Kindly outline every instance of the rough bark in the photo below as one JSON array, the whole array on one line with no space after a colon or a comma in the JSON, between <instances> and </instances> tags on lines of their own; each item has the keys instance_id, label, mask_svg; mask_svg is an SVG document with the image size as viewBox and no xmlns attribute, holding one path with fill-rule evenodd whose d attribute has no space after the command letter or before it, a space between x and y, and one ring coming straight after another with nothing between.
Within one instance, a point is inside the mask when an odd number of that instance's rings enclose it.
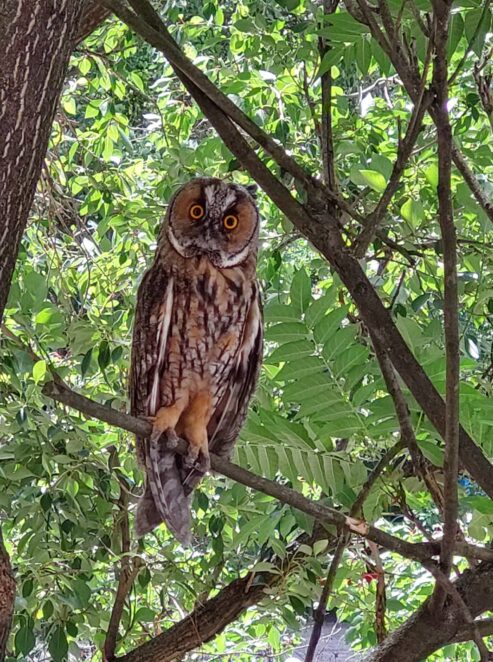
<instances>
[{"instance_id":1,"label":"rough bark","mask_svg":"<svg viewBox=\"0 0 493 662\"><path fill-rule=\"evenodd\" d=\"M87 37L109 16L111 12L100 4L97 0L85 0L76 37L76 44L82 41Z\"/></svg>"},{"instance_id":2,"label":"rough bark","mask_svg":"<svg viewBox=\"0 0 493 662\"><path fill-rule=\"evenodd\" d=\"M45 0L41 2L26 0L2 0L0 11L1 56L0 81L0 323L2 319L21 239L26 225L46 152L53 119L73 46L91 32L110 13L93 0ZM15 582L8 554L3 544L0 530L0 662L4 659L11 623L15 593Z\"/></svg>"},{"instance_id":3,"label":"rough bark","mask_svg":"<svg viewBox=\"0 0 493 662\"><path fill-rule=\"evenodd\" d=\"M2 65L0 72L0 322L5 307L21 239L32 203L38 179L47 147L53 119L72 48L77 34L83 0L47 0L33 3L29 0L4 0L0 14L0 32L2 39L0 50Z\"/></svg>"},{"instance_id":4,"label":"rough bark","mask_svg":"<svg viewBox=\"0 0 493 662\"><path fill-rule=\"evenodd\" d=\"M216 596L197 608L187 617L171 628L122 657L116 658L122 662L171 662L187 652L193 650L216 636L230 623L237 619L246 609L260 601L265 595L264 591L266 587L276 582L276 575L268 575L267 581L260 575L257 579L250 573L244 577L234 581L219 592Z\"/></svg>"}]
</instances>

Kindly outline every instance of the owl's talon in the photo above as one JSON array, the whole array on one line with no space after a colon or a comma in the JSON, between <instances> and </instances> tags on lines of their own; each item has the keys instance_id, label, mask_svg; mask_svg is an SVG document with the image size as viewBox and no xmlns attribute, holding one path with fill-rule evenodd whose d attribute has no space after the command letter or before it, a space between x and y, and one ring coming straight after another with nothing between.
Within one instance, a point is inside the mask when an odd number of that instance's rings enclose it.
<instances>
[{"instance_id":1,"label":"owl's talon","mask_svg":"<svg viewBox=\"0 0 493 662\"><path fill-rule=\"evenodd\" d=\"M208 449L204 452L204 448L190 445L188 452L183 461L185 467L189 469L193 469L198 471L204 475L210 468L210 461Z\"/></svg>"},{"instance_id":2,"label":"owl's talon","mask_svg":"<svg viewBox=\"0 0 493 662\"><path fill-rule=\"evenodd\" d=\"M165 444L167 448L172 449L176 448L179 440L178 436L173 428L169 428L164 431L157 427L153 427L149 440L150 440L150 444L155 446L159 443Z\"/></svg>"}]
</instances>

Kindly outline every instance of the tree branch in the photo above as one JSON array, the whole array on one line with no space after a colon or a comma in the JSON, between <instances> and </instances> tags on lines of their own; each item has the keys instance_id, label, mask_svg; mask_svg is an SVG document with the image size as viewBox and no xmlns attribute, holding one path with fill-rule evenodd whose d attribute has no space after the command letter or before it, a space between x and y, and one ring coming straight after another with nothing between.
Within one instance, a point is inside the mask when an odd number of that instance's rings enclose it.
<instances>
[{"instance_id":1,"label":"tree branch","mask_svg":"<svg viewBox=\"0 0 493 662\"><path fill-rule=\"evenodd\" d=\"M335 169L335 158L333 141L332 120L332 80L331 67L321 75L321 116L320 135L323 171L323 177L324 181L330 190L337 192L338 186ZM324 18L336 12L339 0L323 0ZM326 53L330 52L330 46L324 38L320 36L319 41L319 51L321 63Z\"/></svg>"},{"instance_id":2,"label":"tree branch","mask_svg":"<svg viewBox=\"0 0 493 662\"><path fill-rule=\"evenodd\" d=\"M432 84L436 97L435 121L437 129L438 147L438 206L443 248L444 274L444 328L446 355L446 403L444 475L444 531L441 554L441 570L447 578L450 573L454 543L457 532L458 500L457 484L459 457L459 389L460 369L457 268L457 240L453 214L451 194L451 154L452 134L448 113L447 50L448 28L451 5L450 0L434 0L434 30L433 34L435 53ZM437 583L437 596L441 593Z\"/></svg>"},{"instance_id":3,"label":"tree branch","mask_svg":"<svg viewBox=\"0 0 493 662\"><path fill-rule=\"evenodd\" d=\"M2 532L0 526L0 662L5 659L7 641L9 636L11 626L16 589L15 579L13 574L9 556L3 542Z\"/></svg>"},{"instance_id":4,"label":"tree branch","mask_svg":"<svg viewBox=\"0 0 493 662\"><path fill-rule=\"evenodd\" d=\"M481 662L488 662L490 659L489 652L476 625L468 607L457 589L446 574L432 562L430 563L425 562L423 565L433 576L443 592L447 594L455 601L462 613L464 621L473 631L473 638L476 644L480 654L480 658Z\"/></svg>"},{"instance_id":5,"label":"tree branch","mask_svg":"<svg viewBox=\"0 0 493 662\"><path fill-rule=\"evenodd\" d=\"M119 625L122 617L125 601L142 566L142 560L137 556L130 557L131 538L128 511L128 487L122 474L117 470L117 478L120 485L120 495L118 499L119 519L121 542L121 555L118 585L103 648L103 662L109 662L114 659L117 643ZM117 469L120 465L117 449L111 446L110 453L110 464L113 469Z\"/></svg>"},{"instance_id":6,"label":"tree branch","mask_svg":"<svg viewBox=\"0 0 493 662\"><path fill-rule=\"evenodd\" d=\"M342 533L339 538L329 569L317 607L313 613L314 624L305 656L304 662L313 662L316 650L320 637L325 617L327 604L337 572L339 566L349 539L348 534Z\"/></svg>"},{"instance_id":7,"label":"tree branch","mask_svg":"<svg viewBox=\"0 0 493 662\"><path fill-rule=\"evenodd\" d=\"M383 531L365 522L346 515L337 510L308 499L301 494L286 486L259 476L214 454L211 454L211 468L233 480L268 495L313 517L322 524L333 525L349 529L351 532L374 541L385 548L417 561L429 559L437 553L438 543L409 543ZM151 436L152 424L146 420L130 416L96 402L78 394L65 385L48 382L43 389L44 394L89 416L144 437ZM187 454L188 444L181 439L176 448L177 453Z\"/></svg>"},{"instance_id":8,"label":"tree branch","mask_svg":"<svg viewBox=\"0 0 493 662\"><path fill-rule=\"evenodd\" d=\"M429 597L422 605L403 625L388 635L387 639L373 652L366 658L366 662L414 662L425 659L436 650L453 641L471 639L471 626L464 623L464 612L455 600L447 599L441 614L437 616L432 606L432 597ZM493 608L493 564L487 563L465 571L452 585L462 598L473 618Z\"/></svg>"}]
</instances>

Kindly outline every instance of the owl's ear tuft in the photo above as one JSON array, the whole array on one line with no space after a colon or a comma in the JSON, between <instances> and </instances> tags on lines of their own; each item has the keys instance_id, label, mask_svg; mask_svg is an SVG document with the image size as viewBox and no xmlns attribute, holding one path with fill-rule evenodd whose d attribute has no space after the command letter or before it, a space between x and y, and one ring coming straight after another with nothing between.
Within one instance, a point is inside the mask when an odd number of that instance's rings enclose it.
<instances>
[{"instance_id":1,"label":"owl's ear tuft","mask_svg":"<svg viewBox=\"0 0 493 662\"><path fill-rule=\"evenodd\" d=\"M246 189L253 198L256 199L257 197L258 188L257 184L250 184L245 187Z\"/></svg>"}]
</instances>

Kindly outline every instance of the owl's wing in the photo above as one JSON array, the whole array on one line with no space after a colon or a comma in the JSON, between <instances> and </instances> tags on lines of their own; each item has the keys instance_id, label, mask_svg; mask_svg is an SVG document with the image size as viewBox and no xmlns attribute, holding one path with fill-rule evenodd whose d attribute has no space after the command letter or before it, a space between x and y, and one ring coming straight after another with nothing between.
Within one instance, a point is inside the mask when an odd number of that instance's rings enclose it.
<instances>
[{"instance_id":1,"label":"owl's wing","mask_svg":"<svg viewBox=\"0 0 493 662\"><path fill-rule=\"evenodd\" d=\"M154 416L161 405L161 380L167 366L167 356L166 349L173 307L173 279L161 268L151 268L145 275L138 290L136 313L134 325L130 374L130 391L131 413L136 416ZM174 451L161 442L159 433L155 438L145 439L136 437L138 461L146 469L146 489L138 504L135 520L135 528L138 536L144 535L164 520L179 540L185 542L189 541L190 515L190 502L183 489Z\"/></svg>"},{"instance_id":2,"label":"owl's wing","mask_svg":"<svg viewBox=\"0 0 493 662\"><path fill-rule=\"evenodd\" d=\"M226 458L230 456L239 433L246 417L250 400L256 386L262 362L263 328L263 320L261 303L257 285L247 314L242 334L241 341L228 377L228 384L223 397L218 404L213 413L208 426L209 449L213 453ZM185 492L189 493L201 479L203 474L193 471L185 478Z\"/></svg>"},{"instance_id":3,"label":"owl's wing","mask_svg":"<svg viewBox=\"0 0 493 662\"><path fill-rule=\"evenodd\" d=\"M172 279L162 268L152 268L146 272L138 290L136 310L133 331L129 386L131 414L135 416L149 416L154 415L159 407L159 385L160 377L164 371L166 360L166 346L173 303L173 286Z\"/></svg>"}]
</instances>

